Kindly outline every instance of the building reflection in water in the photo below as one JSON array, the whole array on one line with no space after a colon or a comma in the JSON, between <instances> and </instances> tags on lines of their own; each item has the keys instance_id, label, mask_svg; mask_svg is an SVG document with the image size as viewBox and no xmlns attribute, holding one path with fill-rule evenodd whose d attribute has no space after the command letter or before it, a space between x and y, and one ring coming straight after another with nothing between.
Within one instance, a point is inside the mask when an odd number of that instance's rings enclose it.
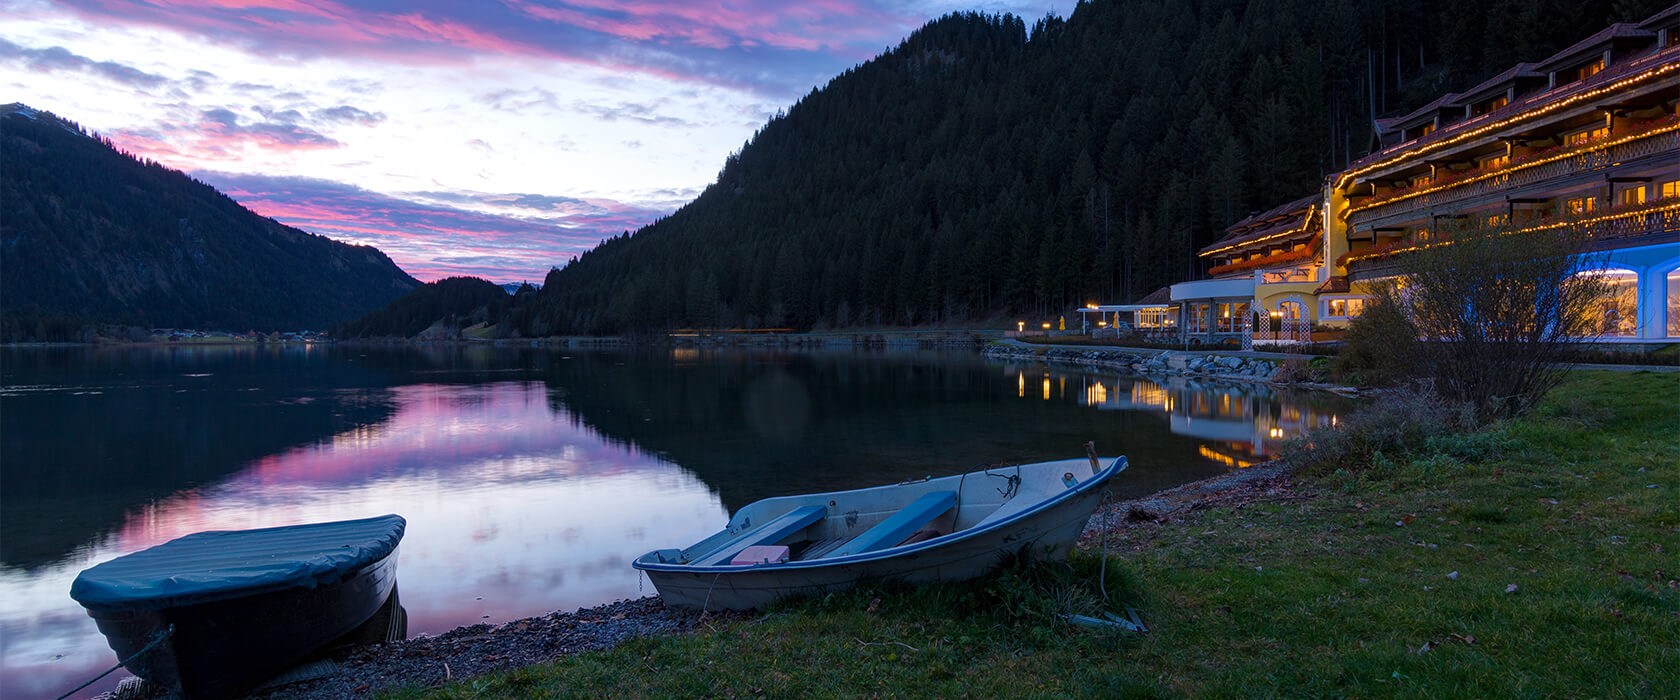
<instances>
[{"instance_id":1,"label":"building reflection in water","mask_svg":"<svg viewBox=\"0 0 1680 700\"><path fill-rule=\"evenodd\" d=\"M1171 432L1208 441L1197 450L1201 457L1230 468L1245 468L1276 456L1285 441L1309 429L1336 425L1339 419L1334 411L1316 408L1306 392L1277 391L1263 384L1209 381L1190 377L1146 378L1141 376L1073 374L1083 386L1078 396L1078 404L1101 410L1143 411L1168 413ZM1027 373L1042 374L1042 400L1051 400L1052 378L1064 389L1070 375L1010 367L1017 374L1018 386L1024 387Z\"/></svg>"}]
</instances>

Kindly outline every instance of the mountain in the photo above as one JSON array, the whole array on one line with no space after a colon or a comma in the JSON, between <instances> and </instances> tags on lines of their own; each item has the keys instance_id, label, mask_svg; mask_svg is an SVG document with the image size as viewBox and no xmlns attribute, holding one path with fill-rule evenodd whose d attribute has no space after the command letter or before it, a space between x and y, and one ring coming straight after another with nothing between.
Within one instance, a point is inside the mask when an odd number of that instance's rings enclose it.
<instances>
[{"instance_id":1,"label":"mountain","mask_svg":"<svg viewBox=\"0 0 1680 700\"><path fill-rule=\"evenodd\" d=\"M391 303L360 318L337 325L330 331L335 338L392 337L415 337L428 332L449 337L458 337L460 329L477 324L494 324L500 320L517 295L511 295L500 285L475 277L452 277L425 284ZM528 287L515 289L527 296L535 292Z\"/></svg>"},{"instance_id":2,"label":"mountain","mask_svg":"<svg viewBox=\"0 0 1680 700\"><path fill-rule=\"evenodd\" d=\"M1046 317L1089 302L1124 303L1201 272L1194 253L1243 216L1303 196L1368 149L1373 117L1401 114L1443 93L1466 88L1518 62L1550 54L1611 21L1643 19L1669 0L1491 0L1475 3L1441 0L1095 0L1078 4L1068 19L1045 18L1031 29L1016 17L958 13L931 22L882 55L843 73L772 119L724 163L715 183L679 211L632 234L617 236L548 275L536 304L515 316L524 334L615 333L678 327L831 327L972 322L1005 313Z\"/></svg>"},{"instance_id":3,"label":"mountain","mask_svg":"<svg viewBox=\"0 0 1680 700\"><path fill-rule=\"evenodd\" d=\"M0 338L52 340L55 331L87 322L258 331L320 329L374 310L420 285L376 248L342 243L286 226L247 210L228 197L178 171L118 151L111 143L51 114L16 104L0 107L0 295Z\"/></svg>"},{"instance_id":4,"label":"mountain","mask_svg":"<svg viewBox=\"0 0 1680 700\"><path fill-rule=\"evenodd\" d=\"M510 295L514 295L519 293L521 289L528 288L534 291L538 289L538 285L533 285L527 282L522 282L518 283L505 283L497 285Z\"/></svg>"}]
</instances>

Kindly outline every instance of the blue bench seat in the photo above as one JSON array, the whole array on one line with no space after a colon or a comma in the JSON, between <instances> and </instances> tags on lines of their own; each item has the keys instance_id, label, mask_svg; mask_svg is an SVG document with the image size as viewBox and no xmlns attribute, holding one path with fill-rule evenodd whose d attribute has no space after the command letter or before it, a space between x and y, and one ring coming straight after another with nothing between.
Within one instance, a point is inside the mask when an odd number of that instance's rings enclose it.
<instances>
[{"instance_id":1,"label":"blue bench seat","mask_svg":"<svg viewBox=\"0 0 1680 700\"><path fill-rule=\"evenodd\" d=\"M826 515L826 508L818 505L797 508L754 528L745 531L716 548L693 556L688 564L696 566L727 565L735 555L750 546L774 544L823 519Z\"/></svg>"},{"instance_id":2,"label":"blue bench seat","mask_svg":"<svg viewBox=\"0 0 1680 700\"><path fill-rule=\"evenodd\" d=\"M954 491L935 491L923 495L895 513L837 549L831 556L866 553L896 546L912 535L924 525L952 509L956 504L958 494Z\"/></svg>"}]
</instances>

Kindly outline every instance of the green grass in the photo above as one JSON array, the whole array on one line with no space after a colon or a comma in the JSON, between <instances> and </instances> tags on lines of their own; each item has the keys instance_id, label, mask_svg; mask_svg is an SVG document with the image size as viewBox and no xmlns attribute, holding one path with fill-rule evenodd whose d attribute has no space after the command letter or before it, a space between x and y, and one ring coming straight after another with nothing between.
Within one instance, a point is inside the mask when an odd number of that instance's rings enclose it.
<instances>
[{"instance_id":1,"label":"green grass","mask_svg":"<svg viewBox=\"0 0 1680 700\"><path fill-rule=\"evenodd\" d=\"M525 697L1212 697L1642 698L1667 696L1680 686L1680 432L1680 375L1578 372L1531 417L1472 436L1440 436L1412 459L1316 476L1298 484L1296 498L1194 512L1187 520L1133 530L1110 554L1108 604L1094 584L1100 565L1094 553L1076 556L1068 566L1015 567L980 582L900 591L864 590L798 603L750 620L716 621L691 634L633 641L616 649L424 691L402 690L393 697L464 698ZM1065 624L1058 612L1139 607L1153 631L1141 636Z\"/></svg>"}]
</instances>

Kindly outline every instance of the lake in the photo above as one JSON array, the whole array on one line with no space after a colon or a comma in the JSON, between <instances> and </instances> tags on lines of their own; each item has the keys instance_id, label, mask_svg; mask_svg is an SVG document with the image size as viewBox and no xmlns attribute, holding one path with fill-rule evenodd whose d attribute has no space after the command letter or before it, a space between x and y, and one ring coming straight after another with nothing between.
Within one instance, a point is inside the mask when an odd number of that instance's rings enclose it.
<instances>
[{"instance_id":1,"label":"lake","mask_svg":"<svg viewBox=\"0 0 1680 700\"><path fill-rule=\"evenodd\" d=\"M409 519L397 569L411 634L435 634L460 625L510 620L654 593L629 562L651 548L686 546L722 526L731 512L759 498L883 484L996 464L1078 457L1093 439L1102 455L1127 454L1131 465L1113 486L1116 498L1134 497L1257 463L1303 427L1332 423L1352 403L1329 394L1277 391L1258 385L1149 380L1121 373L1054 369L1032 363L993 361L962 351L589 350L451 346L248 345L0 348L0 698L52 698L117 662L89 617L67 596L72 579L85 567L196 531L264 527L398 513ZM114 688L121 671L81 695Z\"/></svg>"}]
</instances>

